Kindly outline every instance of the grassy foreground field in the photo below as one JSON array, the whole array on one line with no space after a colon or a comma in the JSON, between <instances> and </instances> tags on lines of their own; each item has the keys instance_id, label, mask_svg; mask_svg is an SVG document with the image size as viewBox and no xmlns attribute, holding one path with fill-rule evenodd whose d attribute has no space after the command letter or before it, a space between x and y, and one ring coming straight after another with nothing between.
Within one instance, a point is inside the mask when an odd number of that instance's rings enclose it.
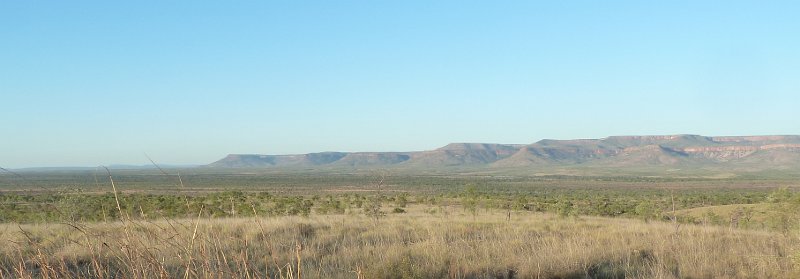
<instances>
[{"instance_id":1,"label":"grassy foreground field","mask_svg":"<svg viewBox=\"0 0 800 279\"><path fill-rule=\"evenodd\" d=\"M796 278L795 265L798 246L796 239L777 233L731 229L720 227L597 217L561 217L547 213L519 212L492 211L473 216L458 208L444 208L433 214L424 206L413 206L404 214L390 214L377 220L366 216L349 214L300 217L207 218L78 224L0 225L0 237L9 241L0 248L1 278L288 278Z\"/></svg>"},{"instance_id":2,"label":"grassy foreground field","mask_svg":"<svg viewBox=\"0 0 800 279\"><path fill-rule=\"evenodd\" d=\"M129 171L104 177L92 172L47 172L0 176L0 197L0 278L491 278L797 278L800 274L800 194L795 181L783 179L692 179L632 177L585 177L399 176L364 174L250 174L244 173L176 175Z\"/></svg>"}]
</instances>

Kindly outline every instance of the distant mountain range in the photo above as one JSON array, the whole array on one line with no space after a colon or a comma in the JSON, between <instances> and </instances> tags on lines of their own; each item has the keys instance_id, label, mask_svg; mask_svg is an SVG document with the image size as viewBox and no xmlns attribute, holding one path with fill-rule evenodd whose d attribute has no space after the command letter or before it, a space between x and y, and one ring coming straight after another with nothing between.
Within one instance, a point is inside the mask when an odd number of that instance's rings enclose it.
<instances>
[{"instance_id":1,"label":"distant mountain range","mask_svg":"<svg viewBox=\"0 0 800 279\"><path fill-rule=\"evenodd\" d=\"M661 136L615 136L599 139L555 140L544 140L531 144L455 143L431 151L405 152L329 152L289 155L232 154L206 166L216 168L355 168L466 169L493 171L516 170L569 169L579 168L632 170L641 169L688 170L697 169L735 170L750 171L800 169L800 136L758 136L712 137L693 135L665 135Z\"/></svg>"}]
</instances>

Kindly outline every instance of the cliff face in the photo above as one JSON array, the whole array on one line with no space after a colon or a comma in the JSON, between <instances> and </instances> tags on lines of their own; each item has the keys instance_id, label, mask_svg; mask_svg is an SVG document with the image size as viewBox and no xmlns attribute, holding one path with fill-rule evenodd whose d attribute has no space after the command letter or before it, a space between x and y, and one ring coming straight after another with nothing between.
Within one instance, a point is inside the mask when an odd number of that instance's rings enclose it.
<instances>
[{"instance_id":1,"label":"cliff face","mask_svg":"<svg viewBox=\"0 0 800 279\"><path fill-rule=\"evenodd\" d=\"M666 135L662 136L617 136L600 139L558 140L544 140L528 145L473 143L454 143L434 150L415 152L361 152L357 153L329 152L292 155L260 155L246 154L230 155L208 166L215 167L281 167L304 166L388 167L397 166L427 168L464 166L495 168L513 167L517 168L551 166L585 165L613 167L666 166L714 164L723 166L727 164L749 164L764 167L780 167L775 164L792 164L800 166L800 136L755 136L733 137L708 137L696 135Z\"/></svg>"},{"instance_id":2,"label":"cliff face","mask_svg":"<svg viewBox=\"0 0 800 279\"><path fill-rule=\"evenodd\" d=\"M800 144L765 144L761 145L741 145L725 146L703 147L688 147L681 149L682 152L696 156L723 161L745 158L754 154L760 151L775 151L796 152L800 151ZM741 141L724 141L738 143Z\"/></svg>"},{"instance_id":3,"label":"cliff face","mask_svg":"<svg viewBox=\"0 0 800 279\"><path fill-rule=\"evenodd\" d=\"M747 142L795 142L800 141L800 136L795 136L777 135L775 136L750 136L728 137L713 137L711 138L713 141L722 143L725 142L736 142L738 143Z\"/></svg>"},{"instance_id":4,"label":"cliff face","mask_svg":"<svg viewBox=\"0 0 800 279\"><path fill-rule=\"evenodd\" d=\"M637 164L675 164L695 160L728 161L745 158L758 153L795 153L800 152L800 136L756 136L734 137L707 137L695 135L667 135L665 136L618 136L592 140L544 140L528 146L509 159L517 162L498 162L497 165L524 165L524 161L540 163L544 161L570 161L576 163L595 161L600 161L614 165Z\"/></svg>"},{"instance_id":5,"label":"cliff face","mask_svg":"<svg viewBox=\"0 0 800 279\"><path fill-rule=\"evenodd\" d=\"M723 147L693 147L683 148L682 151L689 154L706 158L724 161L734 159L743 158L753 154L760 149L758 146L725 146Z\"/></svg>"}]
</instances>

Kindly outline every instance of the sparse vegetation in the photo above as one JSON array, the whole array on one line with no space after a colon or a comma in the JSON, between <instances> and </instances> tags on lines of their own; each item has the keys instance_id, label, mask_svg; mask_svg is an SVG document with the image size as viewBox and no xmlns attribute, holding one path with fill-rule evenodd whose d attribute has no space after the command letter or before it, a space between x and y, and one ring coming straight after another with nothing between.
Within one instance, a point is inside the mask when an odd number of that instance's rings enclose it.
<instances>
[{"instance_id":1,"label":"sparse vegetation","mask_svg":"<svg viewBox=\"0 0 800 279\"><path fill-rule=\"evenodd\" d=\"M503 212L496 211L473 218L470 214L444 215L423 213L425 206L415 206L410 213L386 216L377 227L369 216L335 215L304 217L209 218L130 222L127 229L120 222L84 224L3 225L0 229L10 245L1 247L3 277L115 277L138 278L176 277L205 278L297 278L298 271L305 278L369 278L708 278L793 278L796 273L792 255L796 245L784 234L755 231L732 231L723 227L686 225L675 235L667 223L601 217L559 218L554 215L530 212L514 214L508 223Z\"/></svg>"},{"instance_id":2,"label":"sparse vegetation","mask_svg":"<svg viewBox=\"0 0 800 279\"><path fill-rule=\"evenodd\" d=\"M657 188L621 186L631 182L599 180L614 187L589 187L569 185L595 182L565 178L549 178L550 186L534 187L539 180L468 178L413 178L418 183L431 186L402 188L384 177L379 182L346 191L280 192L282 188L241 189L222 191L141 191L144 180L123 191L105 193L91 189L26 192L5 192L0 195L0 236L10 244L0 248L0 277L21 278L103 277L144 278L162 277L207 278L614 278L794 278L800 268L800 244L797 240L800 226L799 195L790 188L680 188L675 193ZM676 205L678 226L671 224L673 197ZM698 181L661 181L672 187ZM130 182L115 178L118 187ZM320 185L308 184L317 189L330 189ZM652 180L635 185L653 185ZM304 181L325 181L300 177Z\"/></svg>"}]
</instances>

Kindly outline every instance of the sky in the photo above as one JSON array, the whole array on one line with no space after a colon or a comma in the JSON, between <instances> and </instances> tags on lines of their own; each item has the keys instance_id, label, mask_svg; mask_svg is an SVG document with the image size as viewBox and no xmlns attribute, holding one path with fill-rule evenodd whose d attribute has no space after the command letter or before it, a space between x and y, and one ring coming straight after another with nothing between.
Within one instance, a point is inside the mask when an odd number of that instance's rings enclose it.
<instances>
[{"instance_id":1,"label":"sky","mask_svg":"<svg viewBox=\"0 0 800 279\"><path fill-rule=\"evenodd\" d=\"M0 13L0 167L92 166L115 164L148 164L146 154L161 164L207 164L232 153L285 154L330 151L404 151L429 150L454 142L532 143L542 139L600 138L613 135L693 134L716 135L800 134L800 18L798 1L257 1L1 1Z\"/></svg>"}]
</instances>

